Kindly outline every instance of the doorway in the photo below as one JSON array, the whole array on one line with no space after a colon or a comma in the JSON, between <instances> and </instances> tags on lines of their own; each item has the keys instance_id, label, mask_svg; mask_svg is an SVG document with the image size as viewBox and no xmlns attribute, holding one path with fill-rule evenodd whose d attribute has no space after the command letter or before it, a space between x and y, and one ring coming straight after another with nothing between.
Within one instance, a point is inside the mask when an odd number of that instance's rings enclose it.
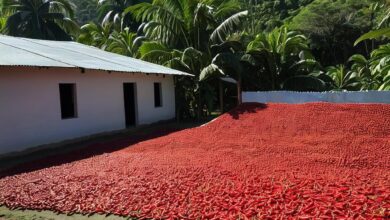
<instances>
[{"instance_id":1,"label":"doorway","mask_svg":"<svg viewBox=\"0 0 390 220\"><path fill-rule=\"evenodd\" d=\"M135 83L125 83L123 84L124 98L125 116L126 124L126 128L131 127L136 125L136 93L135 91L136 87Z\"/></svg>"}]
</instances>

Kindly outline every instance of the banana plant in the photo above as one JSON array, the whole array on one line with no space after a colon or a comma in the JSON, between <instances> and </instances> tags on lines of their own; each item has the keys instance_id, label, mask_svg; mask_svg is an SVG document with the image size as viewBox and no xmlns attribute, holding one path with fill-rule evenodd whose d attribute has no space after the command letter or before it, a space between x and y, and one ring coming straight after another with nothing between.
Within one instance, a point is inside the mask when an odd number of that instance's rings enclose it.
<instances>
[{"instance_id":1,"label":"banana plant","mask_svg":"<svg viewBox=\"0 0 390 220\"><path fill-rule=\"evenodd\" d=\"M287 27L275 28L270 34L259 34L256 39L249 43L246 53L245 59L249 61L260 73L259 78L264 81L263 85L269 87L263 88L267 90L276 90L283 89L287 90L316 91L320 91L327 90L329 86L329 78L319 71L323 67L314 59L309 50L308 42L305 36L293 31L289 31Z\"/></svg>"},{"instance_id":2,"label":"banana plant","mask_svg":"<svg viewBox=\"0 0 390 220\"><path fill-rule=\"evenodd\" d=\"M208 80L216 77L227 76L237 80L238 103L241 102L241 93L243 80L247 86L254 81L259 81L257 88L261 86L263 90L278 90L282 89L289 90L312 91L320 91L329 90L332 82L332 79L320 71L322 67L319 64L309 52L306 38L298 33L289 31L286 27L276 29L268 34L259 34L254 41L250 42L246 49L240 48L239 43L235 42L227 42L216 47L225 49L213 50L218 52L212 61L211 65L204 69L199 80ZM253 78L251 75L257 75Z\"/></svg>"},{"instance_id":3,"label":"banana plant","mask_svg":"<svg viewBox=\"0 0 390 220\"><path fill-rule=\"evenodd\" d=\"M201 72L199 78L200 82L224 76L232 78L237 81L237 100L238 104L242 104L242 98L241 94L242 86L242 78L244 67L241 61L243 54L243 49L242 45L238 42L230 41L232 42L226 42L219 45L214 45L210 48L215 54L210 65L204 68Z\"/></svg>"}]
</instances>

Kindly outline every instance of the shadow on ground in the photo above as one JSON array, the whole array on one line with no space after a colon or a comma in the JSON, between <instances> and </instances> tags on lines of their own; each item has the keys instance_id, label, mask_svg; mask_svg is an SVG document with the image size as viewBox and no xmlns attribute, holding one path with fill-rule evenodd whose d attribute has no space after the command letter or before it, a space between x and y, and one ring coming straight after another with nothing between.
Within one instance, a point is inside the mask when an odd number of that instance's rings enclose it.
<instances>
[{"instance_id":1,"label":"shadow on ground","mask_svg":"<svg viewBox=\"0 0 390 220\"><path fill-rule=\"evenodd\" d=\"M68 144L64 144L53 147L48 147L28 153L23 153L19 155L5 157L0 159L0 178L50 167L88 158L94 156L113 152L130 146L140 142L156 138L167 135L171 133L201 125L201 123L163 123L154 125L141 127L127 130L123 132L114 134L104 135L81 141Z\"/></svg>"},{"instance_id":2,"label":"shadow on ground","mask_svg":"<svg viewBox=\"0 0 390 220\"><path fill-rule=\"evenodd\" d=\"M232 116L233 119L237 120L241 117L239 116L245 114L250 113L257 113L258 111L266 109L268 107L266 104L258 103L243 103L243 104L227 113Z\"/></svg>"}]
</instances>

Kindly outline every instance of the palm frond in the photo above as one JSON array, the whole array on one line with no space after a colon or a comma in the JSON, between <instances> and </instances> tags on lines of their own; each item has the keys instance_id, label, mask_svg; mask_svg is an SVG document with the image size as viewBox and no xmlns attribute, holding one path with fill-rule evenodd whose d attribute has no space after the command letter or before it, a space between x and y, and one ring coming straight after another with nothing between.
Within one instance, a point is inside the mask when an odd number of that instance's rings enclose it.
<instances>
[{"instance_id":1,"label":"palm frond","mask_svg":"<svg viewBox=\"0 0 390 220\"><path fill-rule=\"evenodd\" d=\"M216 65L214 64L210 64L210 65L204 68L201 72L199 77L199 81L206 81L206 80L214 78L223 76L225 75L223 71Z\"/></svg>"},{"instance_id":2,"label":"palm frond","mask_svg":"<svg viewBox=\"0 0 390 220\"><path fill-rule=\"evenodd\" d=\"M213 43L219 43L224 41L228 35L232 33L237 30L238 27L242 24L244 20L248 15L248 11L242 11L233 15L227 19L222 22L213 32L210 37L210 41Z\"/></svg>"}]
</instances>

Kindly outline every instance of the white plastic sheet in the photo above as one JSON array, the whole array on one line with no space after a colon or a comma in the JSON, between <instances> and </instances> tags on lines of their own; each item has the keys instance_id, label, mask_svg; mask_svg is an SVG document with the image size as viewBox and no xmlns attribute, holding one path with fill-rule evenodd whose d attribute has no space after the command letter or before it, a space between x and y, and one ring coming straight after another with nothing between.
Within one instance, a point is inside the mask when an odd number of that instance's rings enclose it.
<instances>
[{"instance_id":1,"label":"white plastic sheet","mask_svg":"<svg viewBox=\"0 0 390 220\"><path fill-rule=\"evenodd\" d=\"M275 103L289 103L294 104L316 102L345 103L379 103L390 104L390 91L370 91L348 92L303 92L281 91L273 91L271 92L243 92L243 102Z\"/></svg>"}]
</instances>

